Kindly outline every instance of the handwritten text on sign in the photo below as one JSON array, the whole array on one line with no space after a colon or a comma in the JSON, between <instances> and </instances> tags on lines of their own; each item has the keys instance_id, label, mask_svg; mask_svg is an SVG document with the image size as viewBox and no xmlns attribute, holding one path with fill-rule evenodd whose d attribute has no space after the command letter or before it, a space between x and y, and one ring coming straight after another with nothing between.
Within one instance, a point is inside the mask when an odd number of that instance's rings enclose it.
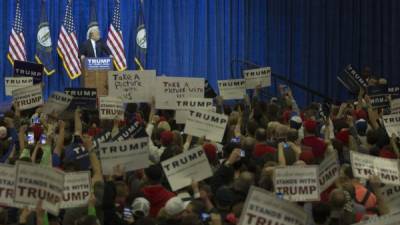
<instances>
[{"instance_id":1,"label":"handwritten text on sign","mask_svg":"<svg viewBox=\"0 0 400 225\"><path fill-rule=\"evenodd\" d=\"M156 94L155 99L156 109L171 109L176 110L176 98L204 98L204 78L172 77L157 77L156 81L155 90Z\"/></svg>"},{"instance_id":2,"label":"handwritten text on sign","mask_svg":"<svg viewBox=\"0 0 400 225\"><path fill-rule=\"evenodd\" d=\"M156 76L155 70L146 70L144 71L122 71L124 72L110 71L108 73L108 84L109 96L118 97L122 98L124 102L128 103L129 102L150 102L153 95L153 91L152 86Z\"/></svg>"}]
</instances>

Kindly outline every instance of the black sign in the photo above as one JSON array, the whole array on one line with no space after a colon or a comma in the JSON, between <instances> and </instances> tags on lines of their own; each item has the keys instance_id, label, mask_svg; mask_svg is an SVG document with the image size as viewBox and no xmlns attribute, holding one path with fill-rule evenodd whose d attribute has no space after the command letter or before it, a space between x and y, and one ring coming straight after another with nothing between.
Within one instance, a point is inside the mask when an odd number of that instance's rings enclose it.
<instances>
[{"instance_id":1,"label":"black sign","mask_svg":"<svg viewBox=\"0 0 400 225\"><path fill-rule=\"evenodd\" d=\"M112 141L121 141L126 140L129 138L135 138L139 137L136 135L139 135L143 128L139 122L136 122L132 124L127 126L120 130L118 134L112 138Z\"/></svg>"},{"instance_id":2,"label":"black sign","mask_svg":"<svg viewBox=\"0 0 400 225\"><path fill-rule=\"evenodd\" d=\"M383 109L390 108L390 102L389 95L376 95L374 96L370 96L370 99L371 105L373 109Z\"/></svg>"},{"instance_id":3,"label":"black sign","mask_svg":"<svg viewBox=\"0 0 400 225\"><path fill-rule=\"evenodd\" d=\"M387 93L393 95L400 95L400 86L389 86L387 89Z\"/></svg>"},{"instance_id":4,"label":"black sign","mask_svg":"<svg viewBox=\"0 0 400 225\"><path fill-rule=\"evenodd\" d=\"M354 94L358 94L361 88L362 89L367 89L368 85L368 84L357 72L350 63L349 65L345 67L344 71L337 76L337 78L345 87L347 89L352 93Z\"/></svg>"},{"instance_id":5,"label":"black sign","mask_svg":"<svg viewBox=\"0 0 400 225\"><path fill-rule=\"evenodd\" d=\"M43 70L44 68L42 64L40 64L29 62L15 60L14 63L14 76L18 76L31 77L33 78L33 83L35 84L40 83L42 82Z\"/></svg>"},{"instance_id":6,"label":"black sign","mask_svg":"<svg viewBox=\"0 0 400 225\"><path fill-rule=\"evenodd\" d=\"M369 96L380 95L387 95L388 93L388 89L387 85L372 85L374 86L369 86L367 90L367 92Z\"/></svg>"},{"instance_id":7,"label":"black sign","mask_svg":"<svg viewBox=\"0 0 400 225\"><path fill-rule=\"evenodd\" d=\"M64 93L65 93L73 97L73 99L70 104L67 110L74 110L79 107L79 108L86 109L93 109L97 108L97 90L94 88L65 88Z\"/></svg>"}]
</instances>

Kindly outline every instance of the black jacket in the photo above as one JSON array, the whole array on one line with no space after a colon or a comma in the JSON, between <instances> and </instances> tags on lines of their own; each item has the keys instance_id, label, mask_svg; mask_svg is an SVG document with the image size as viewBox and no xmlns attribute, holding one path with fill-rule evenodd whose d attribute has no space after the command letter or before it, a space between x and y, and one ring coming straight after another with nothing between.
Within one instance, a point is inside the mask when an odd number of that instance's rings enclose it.
<instances>
[{"instance_id":1,"label":"black jacket","mask_svg":"<svg viewBox=\"0 0 400 225\"><path fill-rule=\"evenodd\" d=\"M80 56L84 55L86 57L95 57L94 50L90 39L88 39L80 46L79 53ZM97 57L107 57L111 55L111 52L105 42L100 39L96 43L96 49Z\"/></svg>"}]
</instances>

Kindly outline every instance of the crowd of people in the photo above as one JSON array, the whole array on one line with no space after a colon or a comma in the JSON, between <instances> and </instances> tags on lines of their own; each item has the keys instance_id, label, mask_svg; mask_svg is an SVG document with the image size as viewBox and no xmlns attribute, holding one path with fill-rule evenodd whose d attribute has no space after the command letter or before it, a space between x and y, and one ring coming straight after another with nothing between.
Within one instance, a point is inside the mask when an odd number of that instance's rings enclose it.
<instances>
[{"instance_id":1,"label":"crowd of people","mask_svg":"<svg viewBox=\"0 0 400 225\"><path fill-rule=\"evenodd\" d=\"M35 163L47 161L55 168L65 171L91 171L92 193L87 206L63 210L57 216L43 211L41 202L33 209L24 208L18 209L4 206L0 208L0 224L10 224L117 225L233 225L238 223L250 187L255 186L274 193L274 168L295 165L319 165L328 154L337 154L340 162L340 175L328 189L321 193L320 202L295 202L309 215L307 225L349 225L373 217L384 215L395 212L386 203L380 191L382 185L378 177L373 176L367 181L354 176L351 166L350 152L354 151L379 157L395 159L399 157L399 139L394 135L388 135L382 122L382 110L372 108L369 97L361 90L358 98L338 105L314 103L300 109L291 91L281 91L280 96L272 100L260 99L260 88L256 88L251 96L228 106L219 95L214 98L217 111L229 117L222 143L215 143L203 137L193 137L182 132L183 126L175 123L173 110L156 110L153 103L127 104L124 121L110 121L100 120L95 109L78 109L58 115L41 113L41 107L22 111L13 105L0 120L0 145L1 163L14 164L19 160ZM133 123L139 124L143 129L132 138L148 136L151 166L140 170L126 172L122 166L115 167L113 176L102 175L101 165L93 140L104 132L109 130L114 137L123 128ZM191 185L178 191L172 191L160 163L195 147L202 147L213 171L213 176L199 182L193 181ZM86 152L78 157L72 149L78 145ZM34 143L27 143L27 132L34 132ZM39 140L42 133L47 134L47 142L43 145Z\"/></svg>"}]
</instances>

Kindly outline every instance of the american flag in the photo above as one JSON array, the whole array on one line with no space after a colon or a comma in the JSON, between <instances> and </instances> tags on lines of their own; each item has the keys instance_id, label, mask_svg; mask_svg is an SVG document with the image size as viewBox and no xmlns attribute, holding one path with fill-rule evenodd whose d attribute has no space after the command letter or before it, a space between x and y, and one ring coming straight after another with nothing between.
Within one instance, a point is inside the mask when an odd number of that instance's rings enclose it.
<instances>
[{"instance_id":1,"label":"american flag","mask_svg":"<svg viewBox=\"0 0 400 225\"><path fill-rule=\"evenodd\" d=\"M81 64L79 59L78 50L77 37L76 39L75 28L74 23L72 15L72 0L68 0L66 11L63 24L62 23L61 30L59 36L58 42L57 51L63 61L64 68L66 69L67 73L71 79L75 79L81 75Z\"/></svg>"},{"instance_id":2,"label":"american flag","mask_svg":"<svg viewBox=\"0 0 400 225\"><path fill-rule=\"evenodd\" d=\"M16 7L16 12L15 17L10 36L9 51L8 58L13 65L14 60L25 61L26 61L26 56L25 41L23 33L23 29L22 18L21 13L20 2L21 1L17 0Z\"/></svg>"},{"instance_id":3,"label":"american flag","mask_svg":"<svg viewBox=\"0 0 400 225\"><path fill-rule=\"evenodd\" d=\"M114 64L118 71L122 71L126 69L126 56L125 56L123 40L120 21L120 0L116 0L115 3L114 10L114 14L112 19L112 23L110 24L107 41L107 44L112 53L114 60Z\"/></svg>"}]
</instances>

